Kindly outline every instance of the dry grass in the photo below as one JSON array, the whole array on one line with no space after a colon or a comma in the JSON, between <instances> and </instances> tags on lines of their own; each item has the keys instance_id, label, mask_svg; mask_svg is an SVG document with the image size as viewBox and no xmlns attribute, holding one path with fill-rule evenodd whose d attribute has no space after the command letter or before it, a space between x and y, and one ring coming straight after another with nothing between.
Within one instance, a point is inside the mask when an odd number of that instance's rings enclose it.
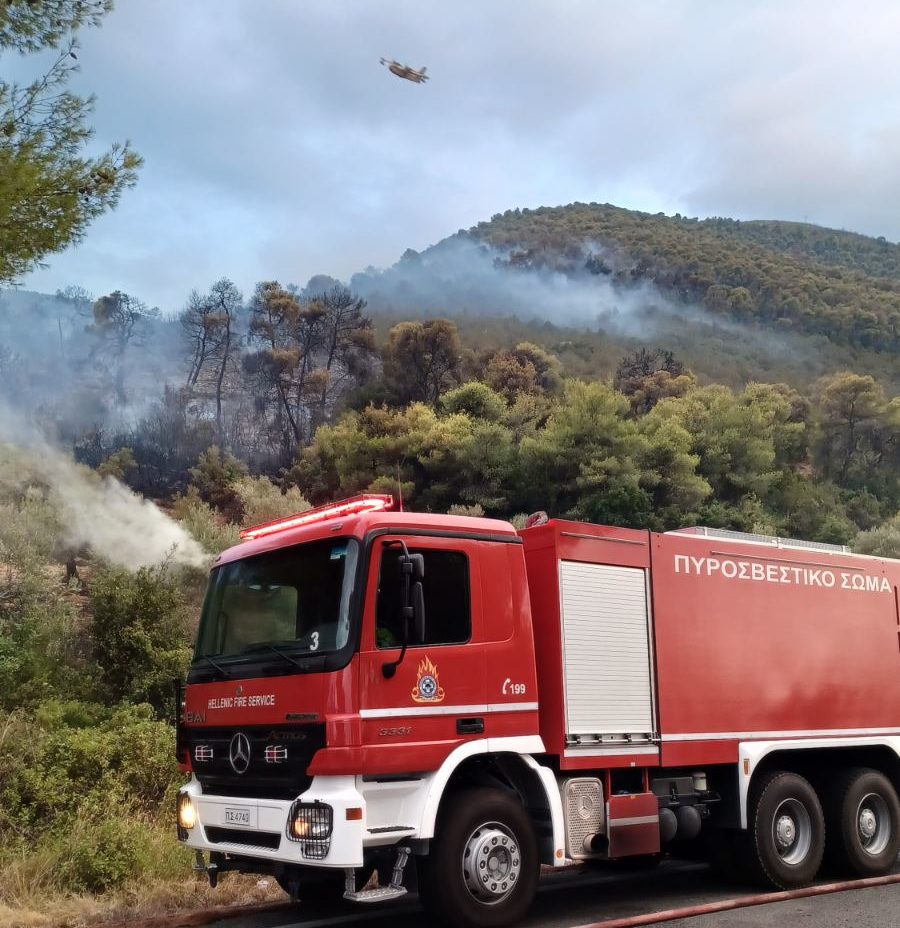
<instances>
[{"instance_id":1,"label":"dry grass","mask_svg":"<svg viewBox=\"0 0 900 928\"><path fill-rule=\"evenodd\" d=\"M273 880L229 873L214 891L210 889L204 878L193 878L180 881L142 881L140 886L101 896L77 896L49 893L34 888L37 884L17 884L15 896L11 886L5 886L3 895L8 899L16 897L16 906L0 901L0 928L83 928L87 926L125 924L135 927L137 922L194 911L231 906L253 906L287 902L287 897Z\"/></svg>"},{"instance_id":2,"label":"dry grass","mask_svg":"<svg viewBox=\"0 0 900 928\"><path fill-rule=\"evenodd\" d=\"M172 916L231 906L254 906L287 902L287 898L274 879L231 873L225 875L215 890L210 889L205 876L190 873L191 856L174 838L168 825L147 819L142 825L142 857L128 882L120 888L100 894L78 893L66 890L60 874L66 852L67 843L8 850L0 867L0 928L79 928L98 925L131 927L165 916L170 925L198 923L188 917L179 919ZM72 830L75 835L82 826L73 821Z\"/></svg>"}]
</instances>

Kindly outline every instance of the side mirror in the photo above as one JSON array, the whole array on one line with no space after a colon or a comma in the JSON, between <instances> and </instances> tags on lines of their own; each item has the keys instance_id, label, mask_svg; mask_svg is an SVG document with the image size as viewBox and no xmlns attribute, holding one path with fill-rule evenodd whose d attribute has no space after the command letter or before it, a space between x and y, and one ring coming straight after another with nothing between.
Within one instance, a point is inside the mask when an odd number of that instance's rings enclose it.
<instances>
[{"instance_id":1,"label":"side mirror","mask_svg":"<svg viewBox=\"0 0 900 928\"><path fill-rule=\"evenodd\" d=\"M397 668L404 659L409 643L419 644L424 642L426 633L423 585L424 571L424 554L410 554L405 544L401 540L402 553L398 559L399 580L402 588L401 613L403 620L403 635L401 651L397 659L383 664L382 669L383 676L388 679L394 676Z\"/></svg>"},{"instance_id":2,"label":"side mirror","mask_svg":"<svg viewBox=\"0 0 900 928\"><path fill-rule=\"evenodd\" d=\"M413 581L422 581L424 578L424 555L420 553L413 554L403 553L398 560L398 568L401 580L408 574Z\"/></svg>"}]
</instances>

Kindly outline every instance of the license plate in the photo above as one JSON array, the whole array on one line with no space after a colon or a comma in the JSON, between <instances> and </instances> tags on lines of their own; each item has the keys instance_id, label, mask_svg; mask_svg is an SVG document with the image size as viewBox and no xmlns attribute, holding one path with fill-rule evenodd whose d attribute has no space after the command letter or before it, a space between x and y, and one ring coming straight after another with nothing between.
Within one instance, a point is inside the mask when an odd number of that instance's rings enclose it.
<instances>
[{"instance_id":1,"label":"license plate","mask_svg":"<svg viewBox=\"0 0 900 928\"><path fill-rule=\"evenodd\" d=\"M251 815L252 811L250 808L225 808L224 813L225 824L249 827L253 824Z\"/></svg>"}]
</instances>

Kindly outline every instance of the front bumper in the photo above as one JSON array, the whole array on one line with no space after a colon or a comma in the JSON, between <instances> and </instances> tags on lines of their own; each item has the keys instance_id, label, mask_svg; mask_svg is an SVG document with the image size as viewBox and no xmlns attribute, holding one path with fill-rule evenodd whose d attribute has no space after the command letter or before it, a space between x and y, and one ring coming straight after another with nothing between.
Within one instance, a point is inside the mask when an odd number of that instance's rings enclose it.
<instances>
[{"instance_id":1,"label":"front bumper","mask_svg":"<svg viewBox=\"0 0 900 928\"><path fill-rule=\"evenodd\" d=\"M203 794L199 783L194 779L181 791L190 795L196 812L196 823L186 834L185 845L193 849L298 865L331 868L361 867L363 863L363 840L366 833L366 802L356 787L355 777L314 777L309 788L298 798L305 803L321 802L333 809L333 826L326 850L320 845L312 849L316 856L310 855L308 846L318 842L290 840L287 835L288 820L293 801L239 798ZM347 809L361 809L362 817L348 818Z\"/></svg>"}]
</instances>

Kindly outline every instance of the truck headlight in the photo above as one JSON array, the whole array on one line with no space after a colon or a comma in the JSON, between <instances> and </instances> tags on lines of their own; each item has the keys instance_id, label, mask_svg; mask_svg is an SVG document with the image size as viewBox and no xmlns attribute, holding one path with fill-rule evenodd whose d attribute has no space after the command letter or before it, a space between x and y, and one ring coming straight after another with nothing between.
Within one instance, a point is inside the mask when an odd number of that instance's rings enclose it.
<instances>
[{"instance_id":1,"label":"truck headlight","mask_svg":"<svg viewBox=\"0 0 900 928\"><path fill-rule=\"evenodd\" d=\"M290 840L300 842L318 841L323 842L331 837L333 826L333 810L331 806L323 803L305 803L298 801L292 805L289 815L287 826L287 836ZM305 848L303 853L307 856L318 856L312 854L306 855Z\"/></svg>"},{"instance_id":2,"label":"truck headlight","mask_svg":"<svg viewBox=\"0 0 900 928\"><path fill-rule=\"evenodd\" d=\"M196 810L190 795L184 791L178 794L177 815L177 821L179 828L188 831L194 828L197 820Z\"/></svg>"}]
</instances>

